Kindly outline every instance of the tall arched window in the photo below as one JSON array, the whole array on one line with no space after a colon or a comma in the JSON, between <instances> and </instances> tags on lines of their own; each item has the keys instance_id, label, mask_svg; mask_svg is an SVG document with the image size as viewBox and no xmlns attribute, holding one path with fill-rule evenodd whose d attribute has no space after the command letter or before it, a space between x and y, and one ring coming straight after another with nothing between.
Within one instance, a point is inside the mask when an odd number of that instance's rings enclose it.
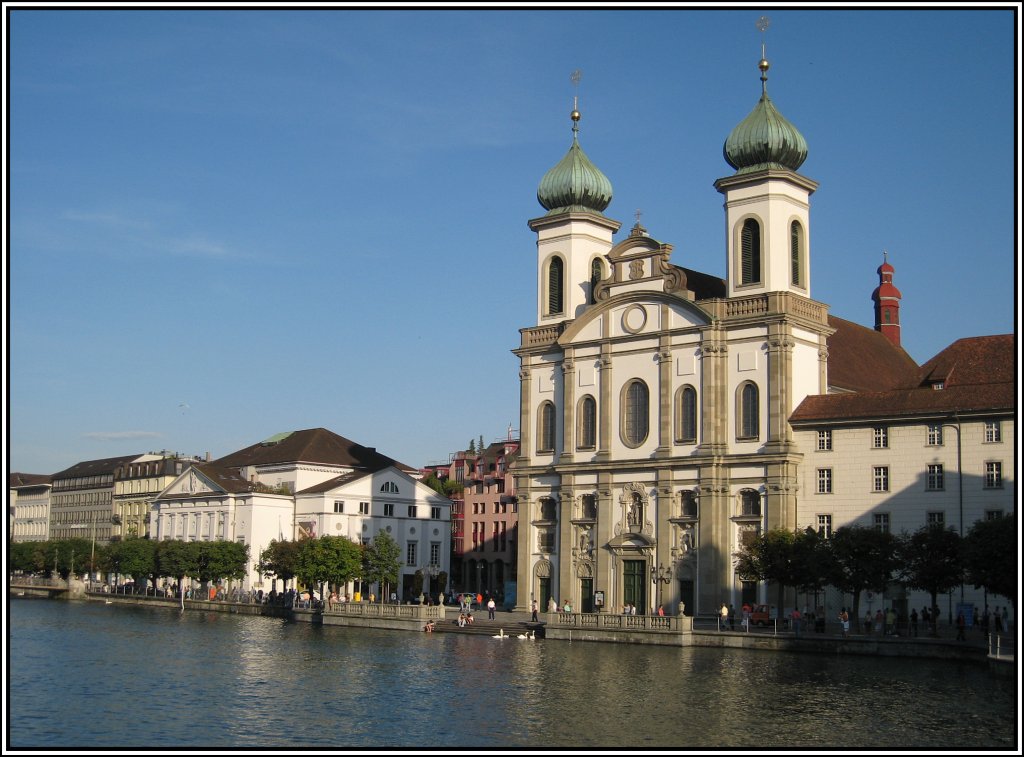
<instances>
[{"instance_id":1,"label":"tall arched window","mask_svg":"<svg viewBox=\"0 0 1024 757\"><path fill-rule=\"evenodd\" d=\"M627 384L622 399L622 433L624 442L629 446L636 447L643 443L647 438L649 430L649 391L645 383L635 378Z\"/></svg>"},{"instance_id":2,"label":"tall arched window","mask_svg":"<svg viewBox=\"0 0 1024 757\"><path fill-rule=\"evenodd\" d=\"M580 401L578 409L577 448L582 449L596 449L596 425L597 421L596 408L596 402L592 396L586 395Z\"/></svg>"},{"instance_id":3,"label":"tall arched window","mask_svg":"<svg viewBox=\"0 0 1024 757\"><path fill-rule=\"evenodd\" d=\"M753 440L759 438L759 395L757 386L751 382L746 382L739 388L737 396L737 437L742 440Z\"/></svg>"},{"instance_id":4,"label":"tall arched window","mask_svg":"<svg viewBox=\"0 0 1024 757\"><path fill-rule=\"evenodd\" d=\"M562 259L558 257L553 257L549 264L548 271L548 304L547 313L550 315L563 313L563 263Z\"/></svg>"},{"instance_id":5,"label":"tall arched window","mask_svg":"<svg viewBox=\"0 0 1024 757\"><path fill-rule=\"evenodd\" d=\"M600 258L595 258L592 262L591 266L590 287L590 304L596 304L596 287L603 277L603 267Z\"/></svg>"},{"instance_id":6,"label":"tall arched window","mask_svg":"<svg viewBox=\"0 0 1024 757\"><path fill-rule=\"evenodd\" d=\"M540 406L538 414L538 422L537 445L538 452L552 452L554 449L555 431L555 408L553 403L549 402L545 402Z\"/></svg>"},{"instance_id":7,"label":"tall arched window","mask_svg":"<svg viewBox=\"0 0 1024 757\"><path fill-rule=\"evenodd\" d=\"M795 286L804 286L802 273L804 256L803 230L799 222L793 221L791 225L790 241L791 245L791 272L792 284Z\"/></svg>"},{"instance_id":8,"label":"tall arched window","mask_svg":"<svg viewBox=\"0 0 1024 757\"><path fill-rule=\"evenodd\" d=\"M760 226L756 220L747 218L744 222L741 233L740 284L749 284L761 282L761 253Z\"/></svg>"},{"instance_id":9,"label":"tall arched window","mask_svg":"<svg viewBox=\"0 0 1024 757\"><path fill-rule=\"evenodd\" d=\"M696 443L697 431L697 413L696 390L691 386L683 386L676 392L675 417L676 422L675 437L676 443Z\"/></svg>"}]
</instances>

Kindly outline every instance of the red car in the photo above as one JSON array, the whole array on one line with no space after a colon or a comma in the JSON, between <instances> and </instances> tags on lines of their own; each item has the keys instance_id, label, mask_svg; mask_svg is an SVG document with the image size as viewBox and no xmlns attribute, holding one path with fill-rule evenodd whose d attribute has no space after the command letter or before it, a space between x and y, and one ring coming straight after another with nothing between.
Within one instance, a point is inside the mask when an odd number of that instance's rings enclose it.
<instances>
[{"instance_id":1,"label":"red car","mask_svg":"<svg viewBox=\"0 0 1024 757\"><path fill-rule=\"evenodd\" d=\"M754 605L751 612L750 621L752 625L765 627L774 623L774 619L770 617L770 606L766 604Z\"/></svg>"}]
</instances>

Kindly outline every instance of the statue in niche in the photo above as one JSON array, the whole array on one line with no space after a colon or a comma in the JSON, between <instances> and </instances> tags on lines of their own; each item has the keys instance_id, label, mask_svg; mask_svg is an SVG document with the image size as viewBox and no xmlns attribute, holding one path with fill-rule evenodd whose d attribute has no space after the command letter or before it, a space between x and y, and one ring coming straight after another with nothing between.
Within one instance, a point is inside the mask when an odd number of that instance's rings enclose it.
<instances>
[{"instance_id":1,"label":"statue in niche","mask_svg":"<svg viewBox=\"0 0 1024 757\"><path fill-rule=\"evenodd\" d=\"M627 524L631 526L639 526L643 523L642 510L642 502L639 494L634 493L631 505L627 514Z\"/></svg>"}]
</instances>

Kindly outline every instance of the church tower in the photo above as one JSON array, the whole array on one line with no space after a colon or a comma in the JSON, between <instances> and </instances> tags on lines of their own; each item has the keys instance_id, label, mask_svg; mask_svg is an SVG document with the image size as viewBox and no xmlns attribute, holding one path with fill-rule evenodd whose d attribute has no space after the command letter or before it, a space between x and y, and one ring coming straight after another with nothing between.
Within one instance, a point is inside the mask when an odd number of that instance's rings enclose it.
<instances>
[{"instance_id":1,"label":"church tower","mask_svg":"<svg viewBox=\"0 0 1024 757\"><path fill-rule=\"evenodd\" d=\"M887 253L883 252L884 262L877 270L879 277L879 286L873 291L872 298L874 302L875 321L874 329L884 334L895 346L901 346L901 332L899 311L900 307L901 293L892 283L894 268L887 260Z\"/></svg>"},{"instance_id":2,"label":"church tower","mask_svg":"<svg viewBox=\"0 0 1024 757\"><path fill-rule=\"evenodd\" d=\"M719 179L714 186L725 196L728 297L788 291L810 298L809 231L809 198L818 184L796 172L808 155L807 144L800 132L779 113L767 94L767 73L769 66L762 47L762 57L758 65L761 72L762 94L757 106L729 135L723 149L725 159L737 171L733 176Z\"/></svg>"},{"instance_id":3,"label":"church tower","mask_svg":"<svg viewBox=\"0 0 1024 757\"><path fill-rule=\"evenodd\" d=\"M541 179L536 198L548 212L542 217L529 221L529 226L537 235L538 268L537 291L537 326L551 325L576 318L594 299L593 286L606 275L604 257L612 247L612 237L621 224L604 216L602 211L612 202L612 187L610 181L589 159L581 148L578 138L580 114L574 104L572 113L572 144L567 154Z\"/></svg>"}]
</instances>

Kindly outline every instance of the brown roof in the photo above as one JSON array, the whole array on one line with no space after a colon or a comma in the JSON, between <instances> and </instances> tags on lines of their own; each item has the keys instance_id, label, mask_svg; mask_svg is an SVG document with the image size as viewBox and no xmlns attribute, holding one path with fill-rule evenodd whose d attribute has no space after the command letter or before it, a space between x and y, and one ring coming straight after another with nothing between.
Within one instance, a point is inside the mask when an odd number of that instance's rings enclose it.
<instances>
[{"instance_id":1,"label":"brown roof","mask_svg":"<svg viewBox=\"0 0 1024 757\"><path fill-rule=\"evenodd\" d=\"M143 454L137 453L132 455L80 462L69 468L52 475L53 480L104 474L113 474L118 465L133 461Z\"/></svg>"},{"instance_id":2,"label":"brown roof","mask_svg":"<svg viewBox=\"0 0 1024 757\"><path fill-rule=\"evenodd\" d=\"M50 485L52 481L52 476L44 474L31 474L25 473L13 472L9 474L9 488L18 488Z\"/></svg>"},{"instance_id":3,"label":"brown roof","mask_svg":"<svg viewBox=\"0 0 1024 757\"><path fill-rule=\"evenodd\" d=\"M852 421L887 417L944 416L995 413L1014 413L1017 405L1015 362L1016 349L1012 335L960 339L927 362L900 388L879 391L809 396L799 405L790 418L792 424L830 421ZM945 388L934 389L932 382L942 379Z\"/></svg>"},{"instance_id":4,"label":"brown roof","mask_svg":"<svg viewBox=\"0 0 1024 757\"><path fill-rule=\"evenodd\" d=\"M378 452L375 448L363 446L323 428L315 428L280 434L213 461L218 467L224 468L285 463L319 463L365 469L374 469L382 465L393 465L404 471L415 470Z\"/></svg>"},{"instance_id":5,"label":"brown roof","mask_svg":"<svg viewBox=\"0 0 1024 757\"><path fill-rule=\"evenodd\" d=\"M1016 376L1015 356L1016 352L1014 335L983 336L959 339L923 365L920 369L914 385L930 385L936 381L943 381L946 387L1006 383L1014 383Z\"/></svg>"},{"instance_id":6,"label":"brown roof","mask_svg":"<svg viewBox=\"0 0 1024 757\"><path fill-rule=\"evenodd\" d=\"M695 300L722 298L727 297L727 283L724 279L698 271L680 266L674 266L685 273L687 289L694 292Z\"/></svg>"},{"instance_id":7,"label":"brown roof","mask_svg":"<svg viewBox=\"0 0 1024 757\"><path fill-rule=\"evenodd\" d=\"M828 359L828 384L830 389L850 391L880 391L907 385L917 376L918 367L911 357L900 347L896 346L882 333L841 318L829 315L828 323L836 331L827 339Z\"/></svg>"}]
</instances>

